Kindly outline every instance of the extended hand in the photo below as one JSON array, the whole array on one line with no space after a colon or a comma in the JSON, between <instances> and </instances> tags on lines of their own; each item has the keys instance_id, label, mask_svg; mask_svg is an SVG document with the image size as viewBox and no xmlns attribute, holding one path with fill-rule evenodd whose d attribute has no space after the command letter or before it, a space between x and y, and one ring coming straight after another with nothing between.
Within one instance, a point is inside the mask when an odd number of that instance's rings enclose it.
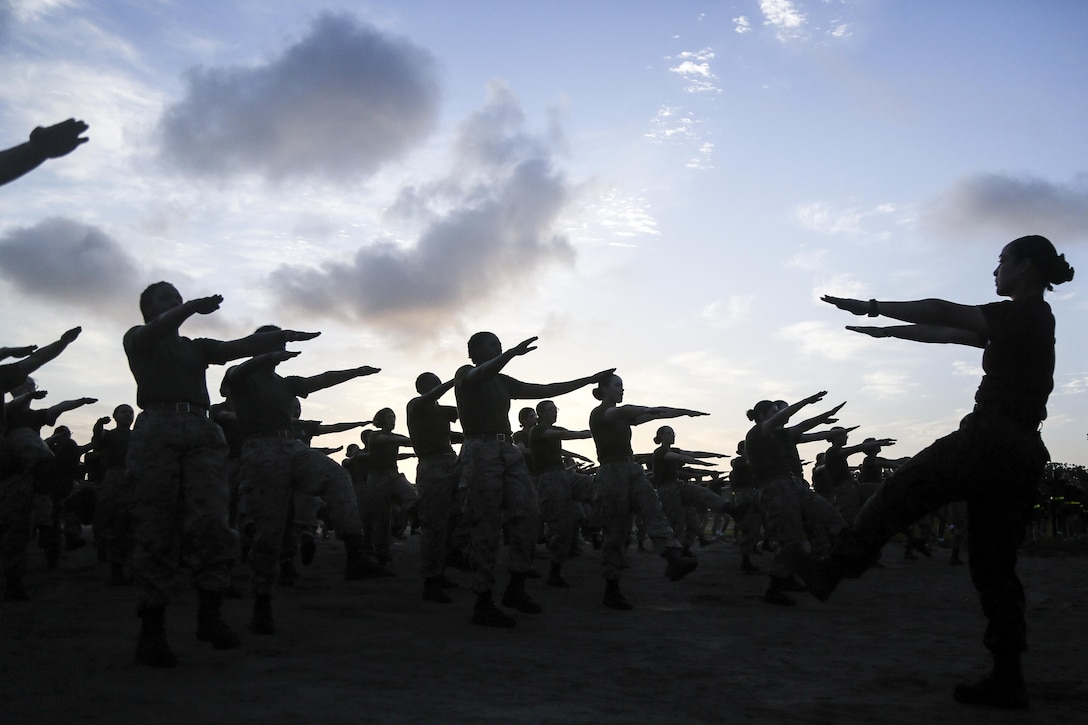
<instances>
[{"instance_id":1,"label":"extended hand","mask_svg":"<svg viewBox=\"0 0 1088 725\"><path fill-rule=\"evenodd\" d=\"M56 158L66 155L90 139L79 137L90 127L84 122L70 119L48 127L37 127L30 133L30 142L33 148L47 158Z\"/></svg>"},{"instance_id":2,"label":"extended hand","mask_svg":"<svg viewBox=\"0 0 1088 725\"><path fill-rule=\"evenodd\" d=\"M218 310L224 299L222 295L214 295L206 297L191 300L187 303L194 312L204 315L209 314Z\"/></svg>"},{"instance_id":3,"label":"extended hand","mask_svg":"<svg viewBox=\"0 0 1088 725\"><path fill-rule=\"evenodd\" d=\"M60 339L65 345L69 344L78 338L83 328L77 326L63 333Z\"/></svg>"},{"instance_id":4,"label":"extended hand","mask_svg":"<svg viewBox=\"0 0 1088 725\"><path fill-rule=\"evenodd\" d=\"M307 341L315 338L321 334L320 332L309 332L290 330L284 330L285 338L287 342Z\"/></svg>"},{"instance_id":5,"label":"extended hand","mask_svg":"<svg viewBox=\"0 0 1088 725\"><path fill-rule=\"evenodd\" d=\"M847 325L846 329L863 334L867 335L874 338L887 338L889 335L887 328L875 326L855 326Z\"/></svg>"},{"instance_id":6,"label":"extended hand","mask_svg":"<svg viewBox=\"0 0 1088 725\"><path fill-rule=\"evenodd\" d=\"M535 343L538 339L537 335L522 341L512 348L510 352L514 355L517 356L523 355L536 349Z\"/></svg>"},{"instance_id":7,"label":"extended hand","mask_svg":"<svg viewBox=\"0 0 1088 725\"><path fill-rule=\"evenodd\" d=\"M833 297L828 295L824 295L821 300L838 308L856 315L864 315L868 314L870 307L869 302L855 299Z\"/></svg>"}]
</instances>

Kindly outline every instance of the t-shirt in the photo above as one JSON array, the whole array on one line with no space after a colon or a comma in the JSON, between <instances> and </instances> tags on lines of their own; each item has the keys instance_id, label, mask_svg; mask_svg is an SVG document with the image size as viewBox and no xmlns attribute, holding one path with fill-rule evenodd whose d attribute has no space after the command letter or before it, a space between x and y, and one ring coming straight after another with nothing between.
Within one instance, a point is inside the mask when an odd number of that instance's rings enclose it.
<instances>
[{"instance_id":1,"label":"t-shirt","mask_svg":"<svg viewBox=\"0 0 1088 725\"><path fill-rule=\"evenodd\" d=\"M653 452L652 461L653 480L656 485L675 482L679 480L679 474L683 465L680 461L669 460L667 457L671 449L664 446L660 446Z\"/></svg>"},{"instance_id":2,"label":"t-shirt","mask_svg":"<svg viewBox=\"0 0 1088 725\"><path fill-rule=\"evenodd\" d=\"M984 305L980 308L986 320L989 333L982 359L984 375L975 396L976 404L996 403L1003 407L1042 420L1047 417L1046 404L1053 387L1053 374L1055 363L1055 321L1049 305L1044 300L1022 301L1005 300Z\"/></svg>"},{"instance_id":3,"label":"t-shirt","mask_svg":"<svg viewBox=\"0 0 1088 725\"><path fill-rule=\"evenodd\" d=\"M406 416L407 426L414 450L419 458L453 453L450 432L450 423L457 418L457 411L449 406L442 406L434 403L424 404L419 397L408 403Z\"/></svg>"},{"instance_id":4,"label":"t-shirt","mask_svg":"<svg viewBox=\"0 0 1088 725\"><path fill-rule=\"evenodd\" d=\"M246 373L241 365L228 371L226 381L231 393L230 397L237 421L238 431L243 438L259 434L292 429L296 397L305 397L303 386L304 379L297 376L280 376L271 365L257 367Z\"/></svg>"},{"instance_id":5,"label":"t-shirt","mask_svg":"<svg viewBox=\"0 0 1088 725\"><path fill-rule=\"evenodd\" d=\"M619 416L610 421L605 418L606 409L598 407L591 411L589 419L589 427L592 434L597 452L598 460L606 458L632 456L633 450L631 445L632 433L631 426Z\"/></svg>"},{"instance_id":6,"label":"t-shirt","mask_svg":"<svg viewBox=\"0 0 1088 725\"><path fill-rule=\"evenodd\" d=\"M750 429L745 438L745 451L757 482L761 482L769 479L794 475L791 463L790 457L784 449L781 436L775 434L781 431L776 431L769 434L765 433L761 426L757 424Z\"/></svg>"},{"instance_id":7,"label":"t-shirt","mask_svg":"<svg viewBox=\"0 0 1088 725\"><path fill-rule=\"evenodd\" d=\"M511 388L518 383L504 374L497 374L474 384L465 382L466 377L474 368L470 364L459 369L456 375L455 394L459 416L464 434L510 434L509 414L511 398Z\"/></svg>"},{"instance_id":8,"label":"t-shirt","mask_svg":"<svg viewBox=\"0 0 1088 725\"><path fill-rule=\"evenodd\" d=\"M192 339L175 335L168 335L153 340L142 346L136 344L136 333L144 326L138 326L130 329L124 336L124 346L130 369L137 385L137 403L142 409L157 403L188 403L208 408L210 404L206 381L206 370L209 364L223 364L227 361L222 352L223 342L206 338Z\"/></svg>"},{"instance_id":9,"label":"t-shirt","mask_svg":"<svg viewBox=\"0 0 1088 725\"><path fill-rule=\"evenodd\" d=\"M549 438L544 434L549 430L553 429L562 431L566 429L551 425L537 424L530 429L528 437L528 443L532 461L535 466L535 470L542 472L564 468L562 449L562 441L560 437Z\"/></svg>"}]
</instances>

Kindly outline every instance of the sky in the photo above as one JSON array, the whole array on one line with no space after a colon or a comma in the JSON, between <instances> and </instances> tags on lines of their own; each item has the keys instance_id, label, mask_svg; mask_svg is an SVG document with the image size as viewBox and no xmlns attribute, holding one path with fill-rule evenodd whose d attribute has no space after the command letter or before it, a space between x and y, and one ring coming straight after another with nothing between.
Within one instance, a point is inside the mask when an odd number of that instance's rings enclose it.
<instances>
[{"instance_id":1,"label":"sky","mask_svg":"<svg viewBox=\"0 0 1088 725\"><path fill-rule=\"evenodd\" d=\"M992 272L1003 244L1025 234L1046 234L1074 267L1088 265L1088 173L1085 156L1088 3L997 0L745 0L710 2L410 0L336 3L299 0L0 0L0 147L20 144L34 127L74 117L88 122L90 142L0 189L0 345L46 344L77 324L82 337L35 376L49 404L89 395L100 401L60 418L85 443L94 420L136 397L120 339L139 320L138 292L158 279L173 282L185 298L223 294L221 310L186 321L181 334L232 340L268 323L322 333L279 369L294 376L372 364L383 372L313 394L303 404L303 417L331 422L370 420L382 406L398 411L398 432L418 373L431 370L445 380L467 361L465 342L476 330L494 331L507 347L537 335L537 350L513 360L504 372L529 382L569 381L614 366L625 382L627 403L693 408L711 415L673 420L678 447L731 453L750 425L745 413L761 398L797 400L826 389L828 396L797 419L846 401L838 422L860 428L851 437L895 437L885 456L909 456L954 428L971 407L981 373L981 350L866 338L843 328L862 321L819 301L822 294L898 301L936 297L972 305L995 301ZM1042 433L1054 460L1085 466L1088 388L1087 296L1079 277L1047 294L1058 322L1055 387ZM595 401L587 388L557 399L560 426L582 430ZM635 451L652 451L656 422L635 429ZM354 432L314 439L330 448L357 440ZM214 402L224 368L214 365L207 375ZM569 449L592 455L591 441L573 441ZM821 446L801 448L810 462Z\"/></svg>"}]
</instances>

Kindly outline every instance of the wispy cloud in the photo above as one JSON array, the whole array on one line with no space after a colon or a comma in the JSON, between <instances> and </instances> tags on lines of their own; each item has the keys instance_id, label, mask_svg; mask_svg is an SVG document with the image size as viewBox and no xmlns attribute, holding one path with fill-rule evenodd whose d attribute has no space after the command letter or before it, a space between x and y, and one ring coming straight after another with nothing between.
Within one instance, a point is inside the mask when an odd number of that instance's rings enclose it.
<instances>
[{"instance_id":1,"label":"wispy cloud","mask_svg":"<svg viewBox=\"0 0 1088 725\"><path fill-rule=\"evenodd\" d=\"M27 297L86 312L110 315L116 314L120 319L131 318L142 277L135 259L114 240L100 229L64 218L50 218L34 226L14 228L0 236L0 277Z\"/></svg>"},{"instance_id":2,"label":"wispy cloud","mask_svg":"<svg viewBox=\"0 0 1088 725\"><path fill-rule=\"evenodd\" d=\"M384 164L403 155L428 134L436 124L439 92L435 61L427 51L343 14L324 14L315 21L308 35L266 65L251 67L195 68L188 73L186 97L167 108L161 121L162 158L176 169L199 177L255 174L276 182L289 177L317 177L334 180L356 179L370 175Z\"/></svg>"},{"instance_id":3,"label":"wispy cloud","mask_svg":"<svg viewBox=\"0 0 1088 725\"><path fill-rule=\"evenodd\" d=\"M848 360L857 358L869 346L868 337L847 331L838 326L833 326L817 321L805 321L784 327L776 333L776 337L796 344L804 355L809 356L821 357L832 360Z\"/></svg>"},{"instance_id":4,"label":"wispy cloud","mask_svg":"<svg viewBox=\"0 0 1088 725\"><path fill-rule=\"evenodd\" d=\"M793 40L805 37L807 20L805 14L801 12L791 0L760 0L759 5L764 18L764 24L773 28L779 40L786 41Z\"/></svg>"},{"instance_id":5,"label":"wispy cloud","mask_svg":"<svg viewBox=\"0 0 1088 725\"><path fill-rule=\"evenodd\" d=\"M913 389L917 388L919 384L912 382L912 377L904 373L889 371L878 371L864 374L862 378L862 385L859 391L866 396L880 400L887 400L903 398Z\"/></svg>"},{"instance_id":6,"label":"wispy cloud","mask_svg":"<svg viewBox=\"0 0 1088 725\"><path fill-rule=\"evenodd\" d=\"M872 232L867 229L865 223L872 219L885 219L897 213L899 209L893 204L881 204L871 208L853 208L837 209L825 202L812 202L799 205L794 210L794 216L805 229L829 235L842 235L854 237L867 236L878 239L888 238L890 232L886 231Z\"/></svg>"},{"instance_id":7,"label":"wispy cloud","mask_svg":"<svg viewBox=\"0 0 1088 725\"><path fill-rule=\"evenodd\" d=\"M720 329L731 327L745 320L749 319L754 299L753 295L734 295L722 300L715 300L704 307L700 314L711 326Z\"/></svg>"},{"instance_id":8,"label":"wispy cloud","mask_svg":"<svg viewBox=\"0 0 1088 725\"><path fill-rule=\"evenodd\" d=\"M697 52L686 51L681 53L675 58L671 60L677 64L670 66L669 71L682 77L687 85L684 90L690 93L701 93L708 92L721 93L721 88L717 85L718 78L711 68L711 62L715 56L712 49L708 48Z\"/></svg>"},{"instance_id":9,"label":"wispy cloud","mask_svg":"<svg viewBox=\"0 0 1088 725\"><path fill-rule=\"evenodd\" d=\"M1088 242L1088 173L1082 173L1065 183L1054 182L1027 175L1013 175L1005 173L981 173L958 180L925 208L921 216L922 222L940 231L958 236L973 236L997 232L1009 236L1037 233L1053 237L1058 242Z\"/></svg>"},{"instance_id":10,"label":"wispy cloud","mask_svg":"<svg viewBox=\"0 0 1088 725\"><path fill-rule=\"evenodd\" d=\"M571 199L571 190L552 162L558 144L554 128L543 134L528 133L519 101L502 81L490 83L487 103L461 123L450 175L431 184L405 189L397 205L398 213L423 223L423 231L415 243L384 237L358 249L350 262L331 262L319 268L297 265L279 267L268 280L281 296L286 310L370 323L394 333L430 339L439 326L455 320L464 312L503 297L550 263L573 263L575 251L567 238L555 230Z\"/></svg>"}]
</instances>

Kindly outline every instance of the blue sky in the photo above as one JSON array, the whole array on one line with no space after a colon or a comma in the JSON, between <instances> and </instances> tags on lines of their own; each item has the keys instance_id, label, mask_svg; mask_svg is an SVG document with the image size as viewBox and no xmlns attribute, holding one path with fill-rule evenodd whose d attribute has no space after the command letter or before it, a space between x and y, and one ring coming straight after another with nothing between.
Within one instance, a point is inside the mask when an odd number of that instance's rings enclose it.
<instances>
[{"instance_id":1,"label":"blue sky","mask_svg":"<svg viewBox=\"0 0 1088 725\"><path fill-rule=\"evenodd\" d=\"M381 406L403 411L417 373L430 369L446 379L466 360L465 341L475 330L493 330L509 345L538 334L539 350L510 364L508 373L531 382L569 379L615 365L626 382L628 403L702 408L711 417L677 421L678 446L731 452L748 427L744 412L762 397L792 400L826 389L828 405L847 400L840 420L866 436L898 438L894 455L909 455L951 429L970 408L981 371L979 350L863 338L842 329L856 320L819 302L821 293L888 300L939 297L972 304L995 300L991 273L1004 243L1025 233L1044 233L1079 267L1088 242L1088 183L1081 150L1088 117L1087 5L1078 2L774 0L705 3L597 2L106 2L0 0L0 144L18 144L33 127L73 116L89 122L91 143L5 187L0 196L0 320L6 345L49 342L75 323L86 331L76 344L37 376L52 401L89 395L103 402L62 418L83 441L95 418L136 397L119 339L138 320L136 296L151 281L170 279L186 297L223 293L223 309L182 328L190 336L238 337L267 322L324 333L280 371L304 375L370 363L384 372L310 397L303 414L328 421L369 419ZM1058 368L1044 436L1055 460L1085 465L1088 371L1080 278L1049 295L1058 320ZM582 428L594 401L586 390L559 400L561 426ZM636 431L636 448L650 450L654 425ZM330 446L355 440L351 434L320 439ZM208 378L214 395L222 370L213 367Z\"/></svg>"}]
</instances>

